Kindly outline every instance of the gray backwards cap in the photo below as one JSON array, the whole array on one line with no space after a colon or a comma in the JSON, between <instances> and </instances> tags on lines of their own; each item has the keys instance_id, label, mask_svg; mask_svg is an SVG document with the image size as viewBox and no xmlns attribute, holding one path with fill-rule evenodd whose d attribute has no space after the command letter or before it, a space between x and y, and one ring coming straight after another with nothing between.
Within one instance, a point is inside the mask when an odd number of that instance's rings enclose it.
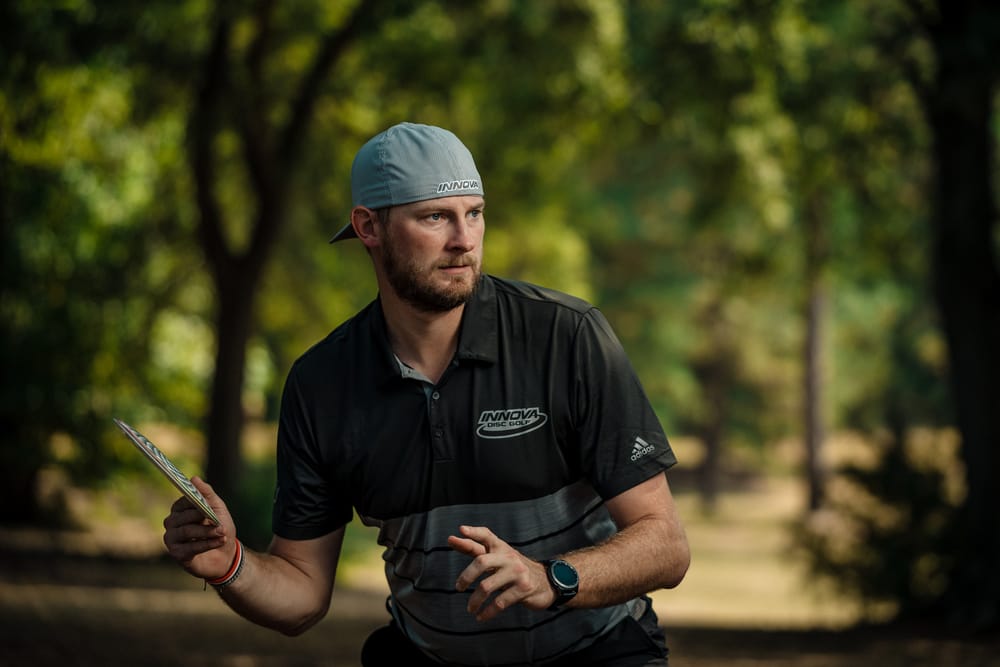
<instances>
[{"instance_id":1,"label":"gray backwards cap","mask_svg":"<svg viewBox=\"0 0 1000 667\"><path fill-rule=\"evenodd\" d=\"M400 123L380 133L364 144L357 154L352 165L351 180L353 205L376 209L443 197L466 195L484 195L481 179L470 152L453 132L432 126L409 123ZM331 243L357 236L349 222L331 239Z\"/></svg>"}]
</instances>

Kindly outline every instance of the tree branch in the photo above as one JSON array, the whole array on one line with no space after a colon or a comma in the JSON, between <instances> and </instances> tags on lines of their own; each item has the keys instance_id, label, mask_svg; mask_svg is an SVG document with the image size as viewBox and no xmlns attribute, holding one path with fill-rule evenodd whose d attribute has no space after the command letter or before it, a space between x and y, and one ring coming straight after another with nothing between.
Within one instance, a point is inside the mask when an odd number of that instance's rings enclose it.
<instances>
[{"instance_id":1,"label":"tree branch","mask_svg":"<svg viewBox=\"0 0 1000 667\"><path fill-rule=\"evenodd\" d=\"M340 54L356 39L363 21L367 18L370 4L367 0L362 0L341 26L324 37L312 63L301 82L294 97L288 122L279 134L280 138L270 160L254 139L251 128L244 128L244 138L251 175L259 189L258 212L246 258L251 262L263 257L278 233L283 200L294 164L297 159L323 83Z\"/></svg>"},{"instance_id":2,"label":"tree branch","mask_svg":"<svg viewBox=\"0 0 1000 667\"><path fill-rule=\"evenodd\" d=\"M904 0L903 4L909 11L916 23L925 28L929 27L938 18L935 5L924 0Z\"/></svg>"},{"instance_id":3,"label":"tree branch","mask_svg":"<svg viewBox=\"0 0 1000 667\"><path fill-rule=\"evenodd\" d=\"M251 83L255 86L259 86L262 82L262 65L265 53L267 52L272 31L271 30L275 4L274 0L259 0L255 11L257 31L247 52L246 63L247 68L250 73Z\"/></svg>"},{"instance_id":4,"label":"tree branch","mask_svg":"<svg viewBox=\"0 0 1000 667\"><path fill-rule=\"evenodd\" d=\"M289 119L282 133L278 149L278 161L282 168L282 173L286 173L300 150L305 131L320 93L321 86L333 64L344 50L359 34L359 30L371 7L371 3L366 0L361 0L342 26L325 36L317 52L311 67L300 84Z\"/></svg>"},{"instance_id":5,"label":"tree branch","mask_svg":"<svg viewBox=\"0 0 1000 667\"><path fill-rule=\"evenodd\" d=\"M218 279L223 279L226 265L231 259L222 230L222 212L215 195L216 166L213 143L220 110L219 104L226 86L226 63L229 44L230 24L227 18L221 17L216 25L209 50L204 61L203 79L196 96L189 121L188 134L189 158L194 181L196 201L199 213L198 233L209 264Z\"/></svg>"},{"instance_id":6,"label":"tree branch","mask_svg":"<svg viewBox=\"0 0 1000 667\"><path fill-rule=\"evenodd\" d=\"M898 66L903 77L914 90L918 98L923 99L927 93L929 84L926 76L922 73L918 62L908 54L908 46L915 37L921 36L929 40L929 32L936 18L932 10L923 5L922 0L904 0L905 11L894 12L895 16L891 16L892 29L884 34L873 33L873 41L879 52L888 60Z\"/></svg>"},{"instance_id":7,"label":"tree branch","mask_svg":"<svg viewBox=\"0 0 1000 667\"><path fill-rule=\"evenodd\" d=\"M246 103L239 104L236 110L239 116L241 138L249 177L258 195L258 199L268 202L274 197L276 183L271 152L272 134L266 120L267 100L264 95L265 87L263 83L263 62L270 41L275 0L261 0L257 4L255 15L257 28L255 36L247 52L245 64L250 79L245 91Z\"/></svg>"}]
</instances>

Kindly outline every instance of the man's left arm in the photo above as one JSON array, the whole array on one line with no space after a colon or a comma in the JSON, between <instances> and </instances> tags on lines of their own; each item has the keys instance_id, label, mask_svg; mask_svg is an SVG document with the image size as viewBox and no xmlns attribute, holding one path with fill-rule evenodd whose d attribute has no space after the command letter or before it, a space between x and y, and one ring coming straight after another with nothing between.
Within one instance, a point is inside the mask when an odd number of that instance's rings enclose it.
<instances>
[{"instance_id":1,"label":"man's left arm","mask_svg":"<svg viewBox=\"0 0 1000 667\"><path fill-rule=\"evenodd\" d=\"M601 607L620 603L661 588L673 588L681 582L690 564L690 549L665 475L660 473L605 502L606 506L619 529L615 535L603 543L567 554L563 558L577 569L580 581L578 594L566 605L572 607Z\"/></svg>"},{"instance_id":2,"label":"man's left arm","mask_svg":"<svg viewBox=\"0 0 1000 667\"><path fill-rule=\"evenodd\" d=\"M606 542L558 556L574 566L579 574L579 592L566 606L595 608L621 603L660 588L672 588L682 581L690 562L690 550L665 475L660 473L606 501L606 505L619 530ZM488 620L512 605L521 604L532 609L545 609L552 605L556 596L550 585L543 564L528 558L502 541L486 527L461 526L460 536L448 538L451 547L473 557L473 562L462 572L455 587L462 592L485 574L470 597L468 608L480 620Z\"/></svg>"}]
</instances>

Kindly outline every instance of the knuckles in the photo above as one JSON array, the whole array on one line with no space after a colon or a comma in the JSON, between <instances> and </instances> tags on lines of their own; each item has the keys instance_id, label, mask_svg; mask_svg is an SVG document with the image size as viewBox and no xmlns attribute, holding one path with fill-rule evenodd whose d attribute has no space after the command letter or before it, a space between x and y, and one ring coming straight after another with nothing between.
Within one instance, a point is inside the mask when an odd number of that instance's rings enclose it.
<instances>
[{"instance_id":1,"label":"knuckles","mask_svg":"<svg viewBox=\"0 0 1000 667\"><path fill-rule=\"evenodd\" d=\"M487 597L491 594L497 589L497 585L493 583L490 579L484 579L478 586L479 591Z\"/></svg>"}]
</instances>

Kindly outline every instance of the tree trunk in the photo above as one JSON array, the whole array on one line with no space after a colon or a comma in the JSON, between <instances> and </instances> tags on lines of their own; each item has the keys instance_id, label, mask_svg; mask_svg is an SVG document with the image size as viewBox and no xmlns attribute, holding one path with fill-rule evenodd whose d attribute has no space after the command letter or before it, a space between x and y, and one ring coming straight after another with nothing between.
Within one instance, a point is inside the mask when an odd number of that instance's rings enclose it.
<instances>
[{"instance_id":1,"label":"tree trunk","mask_svg":"<svg viewBox=\"0 0 1000 667\"><path fill-rule=\"evenodd\" d=\"M705 450L705 456L699 467L697 476L703 512L709 514L715 513L722 484L723 468L722 462L725 434L729 416L729 395L733 385L735 373L730 335L722 315L722 303L715 299L699 317L699 323L710 340L702 360L694 364L694 372L699 381L705 403L705 412L699 431Z\"/></svg>"},{"instance_id":2,"label":"tree trunk","mask_svg":"<svg viewBox=\"0 0 1000 667\"><path fill-rule=\"evenodd\" d=\"M826 262L827 251L819 204L813 199L805 206L806 260L806 333L804 345L804 419L805 475L808 487L808 509L813 512L823 505L826 476L822 458L822 446L825 436L822 405L823 393L822 339L826 299L823 281L824 266Z\"/></svg>"},{"instance_id":3,"label":"tree trunk","mask_svg":"<svg viewBox=\"0 0 1000 667\"><path fill-rule=\"evenodd\" d=\"M997 516L1000 505L1000 399L1000 287L994 230L996 211L990 182L995 173L994 142L991 127L997 73L993 51L999 37L1000 12L986 3L943 1L929 30L938 60L936 76L924 99L932 140L934 167L932 226L936 295L949 350L951 381L966 470L967 494L964 504L960 543L956 545L956 567L945 601L954 620L976 628L995 627L1000 621L1000 526Z\"/></svg>"},{"instance_id":4,"label":"tree trunk","mask_svg":"<svg viewBox=\"0 0 1000 667\"><path fill-rule=\"evenodd\" d=\"M323 35L309 67L304 72L290 101L291 113L280 127L269 120L267 99L262 73L272 31L275 2L262 2L256 5L255 32L244 69L229 56L234 22L229 5L220 5L210 47L205 56L203 73L189 120L188 149L199 217L198 236L216 287L216 360L206 425L208 450L206 475L222 498L234 499L241 466L240 443L244 416L242 394L247 346L253 329L253 312L256 292L282 226L292 174L305 141L308 127L325 78L342 52L370 26L364 22L370 15L371 3L361 1L341 26ZM225 127L237 130L242 142L242 153L256 210L248 247L242 252L232 249L224 231L225 210L214 191L221 174L213 148L218 133ZM252 82L249 86L238 84L245 80Z\"/></svg>"},{"instance_id":5,"label":"tree trunk","mask_svg":"<svg viewBox=\"0 0 1000 667\"><path fill-rule=\"evenodd\" d=\"M701 434L705 450L705 456L698 470L698 481L703 513L707 515L714 514L717 509L722 479L722 455L725 417L723 413L725 398L717 396L719 387L712 386L705 389L711 406L707 421L702 430Z\"/></svg>"},{"instance_id":6,"label":"tree trunk","mask_svg":"<svg viewBox=\"0 0 1000 667\"><path fill-rule=\"evenodd\" d=\"M245 373L246 350L252 333L253 309L256 288L260 275L259 269L252 275L248 272L243 272L229 280L219 281L217 298L218 308L216 322L217 346L206 428L207 441L212 444L207 453L206 477L221 497L232 499L238 483L242 461L240 447L244 413L242 403L243 384Z\"/></svg>"},{"instance_id":7,"label":"tree trunk","mask_svg":"<svg viewBox=\"0 0 1000 667\"><path fill-rule=\"evenodd\" d=\"M821 507L824 499L826 474L822 456L822 445L825 438L825 430L822 412L822 389L823 383L822 360L822 339L823 319L825 308L825 297L821 284L814 282L809 285L805 347L804 400L805 442L805 474L808 486L808 509L813 512Z\"/></svg>"}]
</instances>

